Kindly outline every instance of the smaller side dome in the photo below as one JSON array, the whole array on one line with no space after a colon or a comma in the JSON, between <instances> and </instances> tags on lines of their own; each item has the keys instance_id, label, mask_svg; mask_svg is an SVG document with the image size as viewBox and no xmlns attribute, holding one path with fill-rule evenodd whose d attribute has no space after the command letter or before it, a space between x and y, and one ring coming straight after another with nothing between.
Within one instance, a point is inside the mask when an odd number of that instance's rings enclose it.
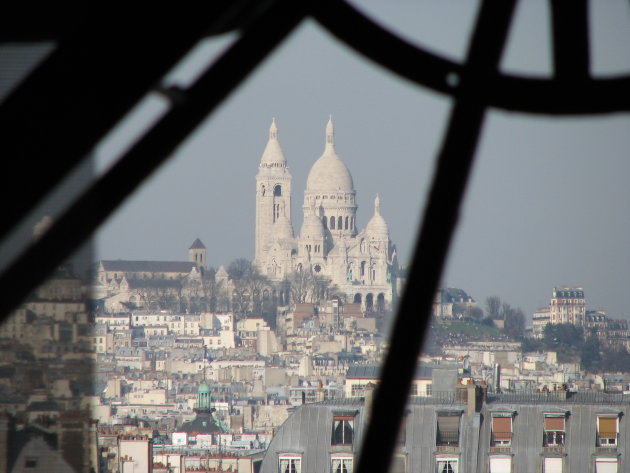
<instances>
[{"instance_id":1,"label":"smaller side dome","mask_svg":"<svg viewBox=\"0 0 630 473\"><path fill-rule=\"evenodd\" d=\"M281 215L277 221L273 224L272 231L272 235L274 239L293 239L293 228L290 221L285 215Z\"/></svg>"},{"instance_id":2,"label":"smaller side dome","mask_svg":"<svg viewBox=\"0 0 630 473\"><path fill-rule=\"evenodd\" d=\"M375 207L374 214L367 224L365 231L368 236L372 238L383 239L389 239L389 232L387 224L385 220L380 213L380 198L377 193L375 200Z\"/></svg>"},{"instance_id":3,"label":"smaller side dome","mask_svg":"<svg viewBox=\"0 0 630 473\"><path fill-rule=\"evenodd\" d=\"M325 237L324 228L321 220L314 213L310 213L305 215L303 224L301 228L300 234L301 238L322 239Z\"/></svg>"}]
</instances>

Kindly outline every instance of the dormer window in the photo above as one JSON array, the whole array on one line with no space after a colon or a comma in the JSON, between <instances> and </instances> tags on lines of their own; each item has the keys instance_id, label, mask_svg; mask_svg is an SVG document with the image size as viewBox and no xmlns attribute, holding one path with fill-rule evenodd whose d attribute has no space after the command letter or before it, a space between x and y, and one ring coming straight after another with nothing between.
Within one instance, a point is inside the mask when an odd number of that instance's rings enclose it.
<instances>
[{"instance_id":1,"label":"dormer window","mask_svg":"<svg viewBox=\"0 0 630 473\"><path fill-rule=\"evenodd\" d=\"M545 414L543 429L543 447L563 446L565 443L565 416L563 415Z\"/></svg>"},{"instance_id":2,"label":"dormer window","mask_svg":"<svg viewBox=\"0 0 630 473\"><path fill-rule=\"evenodd\" d=\"M281 455L279 458L279 473L301 473L301 457L297 455Z\"/></svg>"},{"instance_id":3,"label":"dormer window","mask_svg":"<svg viewBox=\"0 0 630 473\"><path fill-rule=\"evenodd\" d=\"M493 455L489 457L489 469L490 473L508 473L512 471L512 457L505 455Z\"/></svg>"},{"instance_id":4,"label":"dormer window","mask_svg":"<svg viewBox=\"0 0 630 473\"><path fill-rule=\"evenodd\" d=\"M563 464L563 457L544 457L543 462L543 473L561 473L564 471Z\"/></svg>"},{"instance_id":5,"label":"dormer window","mask_svg":"<svg viewBox=\"0 0 630 473\"><path fill-rule=\"evenodd\" d=\"M492 415L492 431L491 446L511 446L512 440L512 415Z\"/></svg>"},{"instance_id":6,"label":"dormer window","mask_svg":"<svg viewBox=\"0 0 630 473\"><path fill-rule=\"evenodd\" d=\"M353 456L333 456L331 459L331 473L353 473Z\"/></svg>"},{"instance_id":7,"label":"dormer window","mask_svg":"<svg viewBox=\"0 0 630 473\"><path fill-rule=\"evenodd\" d=\"M459 473L458 464L458 458L453 456L442 456L436 458L437 473Z\"/></svg>"},{"instance_id":8,"label":"dormer window","mask_svg":"<svg viewBox=\"0 0 630 473\"><path fill-rule=\"evenodd\" d=\"M458 446L459 442L459 436L460 412L438 412L437 419L436 442L436 446Z\"/></svg>"},{"instance_id":9,"label":"dormer window","mask_svg":"<svg viewBox=\"0 0 630 473\"><path fill-rule=\"evenodd\" d=\"M608 446L613 447L617 445L618 429L618 416L612 415L601 415L597 417L597 446Z\"/></svg>"},{"instance_id":10,"label":"dormer window","mask_svg":"<svg viewBox=\"0 0 630 473\"><path fill-rule=\"evenodd\" d=\"M618 457L595 457L595 472L598 473L609 473L607 472L615 473L619 471Z\"/></svg>"},{"instance_id":11,"label":"dormer window","mask_svg":"<svg viewBox=\"0 0 630 473\"><path fill-rule=\"evenodd\" d=\"M333 418L331 445L352 445L354 434L354 416L344 415L335 415Z\"/></svg>"}]
</instances>

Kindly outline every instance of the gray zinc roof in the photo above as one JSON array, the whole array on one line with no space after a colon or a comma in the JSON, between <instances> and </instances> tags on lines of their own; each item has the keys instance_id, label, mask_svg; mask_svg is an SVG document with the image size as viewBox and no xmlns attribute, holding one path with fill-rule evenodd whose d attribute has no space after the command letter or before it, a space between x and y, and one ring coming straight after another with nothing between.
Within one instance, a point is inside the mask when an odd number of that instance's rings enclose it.
<instances>
[{"instance_id":1,"label":"gray zinc roof","mask_svg":"<svg viewBox=\"0 0 630 473\"><path fill-rule=\"evenodd\" d=\"M196 264L192 262L174 261L141 261L119 260L102 260L101 263L105 271L136 272L172 272L189 273Z\"/></svg>"},{"instance_id":2,"label":"gray zinc roof","mask_svg":"<svg viewBox=\"0 0 630 473\"><path fill-rule=\"evenodd\" d=\"M357 364L355 365L350 365L345 378L356 379L379 379L381 365L365 365ZM434 369L457 369L456 365L443 365L433 366L421 364L416 367L416 371L414 375L414 379L430 379Z\"/></svg>"},{"instance_id":3,"label":"gray zinc roof","mask_svg":"<svg viewBox=\"0 0 630 473\"><path fill-rule=\"evenodd\" d=\"M331 457L337 453L352 454L356 463L360 449L364 426L364 412L363 401L354 399L303 405L295 411L279 429L266 452L260 473L277 473L279 457L284 454L293 454L301 456L301 472L328 472L331 467ZM444 411L445 407L438 405L409 405L406 414L404 441L398 441L395 455L406 457L406 471L413 472L435 471L435 464L437 421L438 412ZM478 461L478 454L476 446L479 440L480 418L478 412L469 417L465 414L465 405L453 404L448 408L459 415L460 446L454 448L460 459L460 471L473 472ZM355 429L353 445L345 450L331 444L333 415L352 415L355 414Z\"/></svg>"}]
</instances>

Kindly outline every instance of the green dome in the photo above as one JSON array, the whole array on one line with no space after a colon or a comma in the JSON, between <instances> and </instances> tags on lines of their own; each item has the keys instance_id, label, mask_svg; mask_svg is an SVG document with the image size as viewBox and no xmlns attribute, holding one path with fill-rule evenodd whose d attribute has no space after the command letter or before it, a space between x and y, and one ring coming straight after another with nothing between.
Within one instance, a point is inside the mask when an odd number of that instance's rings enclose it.
<instances>
[{"instance_id":1,"label":"green dome","mask_svg":"<svg viewBox=\"0 0 630 473\"><path fill-rule=\"evenodd\" d=\"M210 387L204 380L199 386L198 390L198 394L205 393L209 393L211 392Z\"/></svg>"}]
</instances>

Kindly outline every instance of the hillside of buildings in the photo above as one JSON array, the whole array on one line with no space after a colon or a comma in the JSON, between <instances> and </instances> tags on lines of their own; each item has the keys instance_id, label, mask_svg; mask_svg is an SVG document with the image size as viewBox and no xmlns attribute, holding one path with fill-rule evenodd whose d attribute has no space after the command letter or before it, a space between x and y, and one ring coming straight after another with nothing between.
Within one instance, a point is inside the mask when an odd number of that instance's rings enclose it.
<instances>
[{"instance_id":1,"label":"hillside of buildings","mask_svg":"<svg viewBox=\"0 0 630 473\"><path fill-rule=\"evenodd\" d=\"M349 301L335 287L311 274L290 277L278 284L259 274L248 260L236 260L226 268L213 269L190 262L100 262L94 281L80 281L65 267L28 299L0 329L0 400L7 429L21 434L0 437L0 469L7 472L31 451L43 452L67 465L70 473L90 464L98 472L234 471L252 473L266 467L275 437L307 406L363 405L368 392L379 383L379 367L388 350L387 328L393 316L390 306ZM519 403L528 396L548 396L556 402L627 402L630 385L627 325L600 312L588 311L583 296L567 310L567 290L554 288L549 308L536 311L533 327L527 327L523 312L495 296L480 304L462 289L441 288L434 299L427 342L412 383L409 402L414 406L456 404L476 412L466 401L469 386L483 394L479 405L491 407L505 398ZM351 465L351 457L345 456L342 463Z\"/></svg>"}]
</instances>

